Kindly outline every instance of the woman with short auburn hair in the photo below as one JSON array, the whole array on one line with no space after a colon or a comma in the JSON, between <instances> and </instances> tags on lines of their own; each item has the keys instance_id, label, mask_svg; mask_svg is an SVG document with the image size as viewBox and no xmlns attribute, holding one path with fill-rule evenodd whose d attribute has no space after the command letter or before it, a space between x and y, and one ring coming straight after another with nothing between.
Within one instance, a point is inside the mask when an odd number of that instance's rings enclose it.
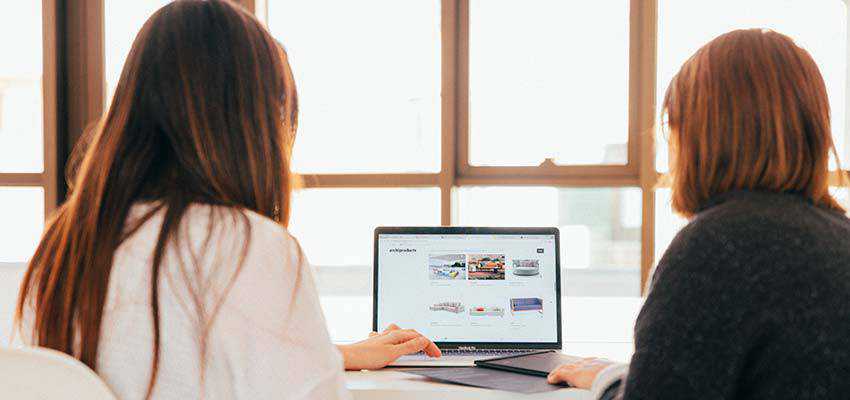
<instances>
[{"instance_id":1,"label":"woman with short auburn hair","mask_svg":"<svg viewBox=\"0 0 850 400\"><path fill-rule=\"evenodd\" d=\"M686 61L670 84L663 103L670 135L672 207L690 220L671 243L655 270L648 296L635 325L635 352L629 366L593 358L560 367L550 374L549 380L591 389L595 399L845 399L850 391L850 222L829 190L829 158L835 154L830 125L830 113L824 80L811 56L786 36L769 30L752 29L729 32L709 42Z\"/></svg>"},{"instance_id":2,"label":"woman with short auburn hair","mask_svg":"<svg viewBox=\"0 0 850 400\"><path fill-rule=\"evenodd\" d=\"M789 38L773 31L743 30L728 33L716 39L701 49L686 62L668 87L662 107L666 114L671 149L672 203L674 210L687 217L695 216L714 196L736 190L757 190L785 193L798 193L816 205L835 210L844 210L828 192L828 165L830 155L836 155L831 135L829 106L825 84L813 59Z\"/></svg>"}]
</instances>

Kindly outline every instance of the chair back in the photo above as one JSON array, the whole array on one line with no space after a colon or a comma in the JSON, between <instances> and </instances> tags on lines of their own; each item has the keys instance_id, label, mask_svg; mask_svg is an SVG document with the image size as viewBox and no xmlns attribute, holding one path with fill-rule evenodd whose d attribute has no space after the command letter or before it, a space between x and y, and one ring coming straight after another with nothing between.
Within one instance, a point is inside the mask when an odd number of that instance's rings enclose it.
<instances>
[{"instance_id":1,"label":"chair back","mask_svg":"<svg viewBox=\"0 0 850 400\"><path fill-rule=\"evenodd\" d=\"M90 369L78 360L63 353L50 349L30 347L31 348L0 348L0 397L5 399L34 400L84 399L89 400L118 400L105 383Z\"/></svg>"}]
</instances>

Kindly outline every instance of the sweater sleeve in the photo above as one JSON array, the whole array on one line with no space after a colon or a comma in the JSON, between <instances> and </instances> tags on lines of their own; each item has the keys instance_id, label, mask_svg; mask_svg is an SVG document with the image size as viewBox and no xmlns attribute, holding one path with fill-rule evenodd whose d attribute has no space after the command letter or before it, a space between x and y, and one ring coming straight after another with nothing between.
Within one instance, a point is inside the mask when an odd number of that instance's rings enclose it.
<instances>
[{"instance_id":1,"label":"sweater sleeve","mask_svg":"<svg viewBox=\"0 0 850 400\"><path fill-rule=\"evenodd\" d=\"M747 264L757 263L758 254L745 254L740 250L743 239L730 238L719 224L691 224L680 232L658 265L650 292L636 322L635 333L635 350L621 394L623 399L734 399L737 390L736 383L744 364L749 342L757 335L755 322L751 312L754 297L746 285L741 284Z\"/></svg>"},{"instance_id":2,"label":"sweater sleeve","mask_svg":"<svg viewBox=\"0 0 850 400\"><path fill-rule=\"evenodd\" d=\"M615 400L619 394L619 389L624 379L628 372L628 364L614 364L602 370L594 380L590 389L590 399L595 400Z\"/></svg>"}]
</instances>

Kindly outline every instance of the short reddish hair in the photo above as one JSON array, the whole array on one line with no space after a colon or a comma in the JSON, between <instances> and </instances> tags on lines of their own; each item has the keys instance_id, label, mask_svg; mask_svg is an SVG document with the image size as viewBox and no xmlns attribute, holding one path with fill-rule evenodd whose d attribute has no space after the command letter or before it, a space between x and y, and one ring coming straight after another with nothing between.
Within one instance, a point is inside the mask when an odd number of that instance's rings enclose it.
<instances>
[{"instance_id":1,"label":"short reddish hair","mask_svg":"<svg viewBox=\"0 0 850 400\"><path fill-rule=\"evenodd\" d=\"M674 210L687 217L694 215L714 196L734 190L757 190L800 194L819 206L844 211L829 192L829 154L836 154L831 134L829 105L824 80L809 53L795 44L789 37L770 30L750 29L732 31L716 38L698 50L681 68L668 87L663 104L669 128L671 152L672 201Z\"/></svg>"}]
</instances>

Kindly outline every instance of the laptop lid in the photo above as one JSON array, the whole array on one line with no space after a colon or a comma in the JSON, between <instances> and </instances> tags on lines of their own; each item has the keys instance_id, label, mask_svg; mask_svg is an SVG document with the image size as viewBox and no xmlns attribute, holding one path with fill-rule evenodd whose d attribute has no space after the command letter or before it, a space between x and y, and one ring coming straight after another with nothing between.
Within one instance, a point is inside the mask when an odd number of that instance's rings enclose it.
<instances>
[{"instance_id":1,"label":"laptop lid","mask_svg":"<svg viewBox=\"0 0 850 400\"><path fill-rule=\"evenodd\" d=\"M373 330L380 331L393 322L405 328L415 329L431 339L442 349L562 349L559 238L558 228L399 227L380 227L375 230L373 285Z\"/></svg>"}]
</instances>

